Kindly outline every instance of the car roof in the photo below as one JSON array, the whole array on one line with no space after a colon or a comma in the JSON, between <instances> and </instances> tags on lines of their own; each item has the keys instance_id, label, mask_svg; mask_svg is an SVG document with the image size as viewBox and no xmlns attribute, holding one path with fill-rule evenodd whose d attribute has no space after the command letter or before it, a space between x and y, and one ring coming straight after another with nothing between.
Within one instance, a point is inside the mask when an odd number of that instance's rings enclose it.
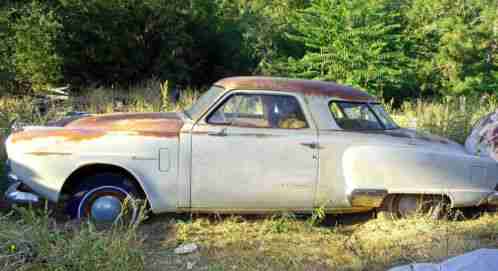
<instances>
[{"instance_id":1,"label":"car roof","mask_svg":"<svg viewBox=\"0 0 498 271\"><path fill-rule=\"evenodd\" d=\"M225 91L238 90L260 90L283 91L288 92L301 93L307 96L318 96L333 97L348 101L371 102L375 102L376 98L358 89L348 86L341 85L336 83L316 80L306 80L285 78L273 77L247 76L240 77L231 77L223 79L215 83L214 85L225 89Z\"/></svg>"}]
</instances>

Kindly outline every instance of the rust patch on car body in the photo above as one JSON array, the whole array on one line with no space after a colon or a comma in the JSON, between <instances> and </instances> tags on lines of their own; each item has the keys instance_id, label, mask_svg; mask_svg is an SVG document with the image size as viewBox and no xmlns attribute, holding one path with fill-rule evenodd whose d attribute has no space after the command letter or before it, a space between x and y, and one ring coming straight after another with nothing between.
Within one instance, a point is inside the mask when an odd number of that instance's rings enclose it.
<instances>
[{"instance_id":1,"label":"rust patch on car body","mask_svg":"<svg viewBox=\"0 0 498 271\"><path fill-rule=\"evenodd\" d=\"M39 151L33 151L35 152L30 152L26 153L27 155L38 156L67 156L72 155L71 153L61 152L57 152Z\"/></svg>"},{"instance_id":2,"label":"rust patch on car body","mask_svg":"<svg viewBox=\"0 0 498 271\"><path fill-rule=\"evenodd\" d=\"M25 131L14 134L11 141L14 143L36 139L58 137L62 138L66 141L77 142L96 139L102 137L111 132L123 132L131 136L157 137L164 138L178 137L181 129L184 123L176 113L130 113L125 114L113 114L97 116L91 116L72 121L65 126L58 129L39 129Z\"/></svg>"},{"instance_id":3,"label":"rust patch on car body","mask_svg":"<svg viewBox=\"0 0 498 271\"><path fill-rule=\"evenodd\" d=\"M56 137L64 138L64 140L69 141L78 142L82 141L95 139L101 137L105 135L104 131L89 130L77 129L70 129L60 128L62 129L38 130L30 130L17 133L12 135L12 143L17 143L23 141L28 141L36 139L52 138Z\"/></svg>"},{"instance_id":4,"label":"rust patch on car body","mask_svg":"<svg viewBox=\"0 0 498 271\"><path fill-rule=\"evenodd\" d=\"M252 77L234 77L223 79L213 84L223 88L227 91L240 89L245 90L261 90L284 91L297 93L301 93L308 96L319 96L334 97L350 101L374 102L377 100L372 96L363 91L348 86L340 85L335 83L315 80L305 80L271 77Z\"/></svg>"},{"instance_id":5,"label":"rust patch on car body","mask_svg":"<svg viewBox=\"0 0 498 271\"><path fill-rule=\"evenodd\" d=\"M181 129L184 123L176 113L121 113L119 114L113 114L87 117L76 120L68 124L65 128L72 129L79 129L96 130L110 132L126 132L135 133L138 135L150 137L164 137L168 138L173 137L178 137Z\"/></svg>"}]
</instances>

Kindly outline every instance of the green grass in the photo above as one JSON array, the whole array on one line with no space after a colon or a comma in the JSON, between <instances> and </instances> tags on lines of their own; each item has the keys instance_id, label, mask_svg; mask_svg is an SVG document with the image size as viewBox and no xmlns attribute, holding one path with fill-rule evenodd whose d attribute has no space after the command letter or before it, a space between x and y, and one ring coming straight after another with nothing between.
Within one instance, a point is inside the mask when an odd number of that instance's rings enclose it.
<instances>
[{"instance_id":1,"label":"green grass","mask_svg":"<svg viewBox=\"0 0 498 271\"><path fill-rule=\"evenodd\" d=\"M489 247L498 247L498 215L488 214L476 218L459 221L435 221L419 217L394 222L371 218L372 214L329 216L321 223L323 215L318 212L312 217L299 218L286 214L269 217L211 216L193 216L163 215L154 217L139 228L116 228L101 232L86 224L78 225L43 211L32 212L21 209L8 214L0 212L0 270L185 270L189 267L194 270L383 270L396 265L420 261L437 261L478 248ZM59 117L70 111L87 111L93 113L123 112L132 111L145 112L182 109L197 99L198 92L191 90L185 92L179 104L174 106L168 101L166 84L152 80L139 85L127 92L119 92L112 89L95 89L76 101L50 107L47 116L36 114L33 98L0 97L0 111L7 115L8 120L16 118L30 124L42 124L50 119ZM463 144L474 122L486 114L498 108L498 102L494 97L476 99L447 99L440 101L427 101L417 100L404 103L401 108L387 108L401 126L412 126L416 122L417 129L448 137ZM183 256L174 255L173 250L177 245L194 242L200 246L200 252ZM9 121L0 121L0 129L5 128ZM4 179L3 167L0 167L0 181Z\"/></svg>"}]
</instances>

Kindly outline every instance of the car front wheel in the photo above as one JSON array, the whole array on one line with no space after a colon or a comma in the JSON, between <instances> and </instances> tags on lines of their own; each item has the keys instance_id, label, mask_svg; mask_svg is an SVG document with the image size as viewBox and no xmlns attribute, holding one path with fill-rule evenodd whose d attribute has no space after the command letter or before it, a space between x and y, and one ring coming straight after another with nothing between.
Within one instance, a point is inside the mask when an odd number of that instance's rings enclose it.
<instances>
[{"instance_id":1,"label":"car front wheel","mask_svg":"<svg viewBox=\"0 0 498 271\"><path fill-rule=\"evenodd\" d=\"M88 219L96 224L115 224L119 222L124 223L134 223L138 220L140 208L139 204L140 198L138 195L137 190L126 176L114 173L101 173L86 178L82 181L69 201L66 210L72 217L80 220L84 220Z\"/></svg>"}]
</instances>

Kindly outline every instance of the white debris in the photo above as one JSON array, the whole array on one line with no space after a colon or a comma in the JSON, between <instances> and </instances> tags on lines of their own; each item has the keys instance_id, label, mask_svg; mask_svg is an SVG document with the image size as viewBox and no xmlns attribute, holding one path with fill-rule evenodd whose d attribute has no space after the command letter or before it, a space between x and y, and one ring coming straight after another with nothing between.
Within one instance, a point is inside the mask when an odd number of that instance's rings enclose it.
<instances>
[{"instance_id":1,"label":"white debris","mask_svg":"<svg viewBox=\"0 0 498 271\"><path fill-rule=\"evenodd\" d=\"M189 243L191 244L185 244L178 247L174 250L175 254L187 254L195 252L198 250L198 246L194 243Z\"/></svg>"},{"instance_id":2,"label":"white debris","mask_svg":"<svg viewBox=\"0 0 498 271\"><path fill-rule=\"evenodd\" d=\"M439 264L421 263L407 265L390 269L389 271L494 271L498 270L498 249L480 249L475 251L464 254L447 260Z\"/></svg>"},{"instance_id":3,"label":"white debris","mask_svg":"<svg viewBox=\"0 0 498 271\"><path fill-rule=\"evenodd\" d=\"M195 265L195 262L187 262L187 270L192 270Z\"/></svg>"}]
</instances>

